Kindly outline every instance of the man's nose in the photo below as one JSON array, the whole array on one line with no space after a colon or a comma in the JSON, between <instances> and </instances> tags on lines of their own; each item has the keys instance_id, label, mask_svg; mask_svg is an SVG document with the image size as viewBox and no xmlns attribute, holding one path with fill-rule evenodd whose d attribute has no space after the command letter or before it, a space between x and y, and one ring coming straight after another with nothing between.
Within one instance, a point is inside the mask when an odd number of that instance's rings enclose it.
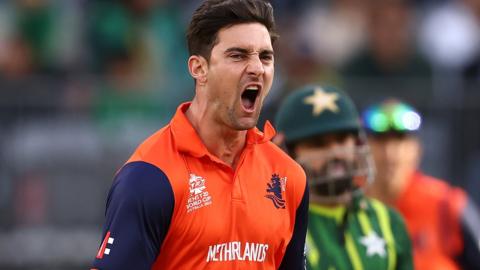
<instances>
[{"instance_id":1,"label":"man's nose","mask_svg":"<svg viewBox=\"0 0 480 270\"><path fill-rule=\"evenodd\" d=\"M353 152L354 150L348 148L340 142L331 142L329 146L327 151L328 151L330 157L332 158L339 159L343 159L345 158Z\"/></svg>"},{"instance_id":2,"label":"man's nose","mask_svg":"<svg viewBox=\"0 0 480 270\"><path fill-rule=\"evenodd\" d=\"M263 75L263 74L265 71L264 66L260 58L259 59L259 55L252 55L249 60L247 67L247 73L250 75L258 77L259 76Z\"/></svg>"}]
</instances>

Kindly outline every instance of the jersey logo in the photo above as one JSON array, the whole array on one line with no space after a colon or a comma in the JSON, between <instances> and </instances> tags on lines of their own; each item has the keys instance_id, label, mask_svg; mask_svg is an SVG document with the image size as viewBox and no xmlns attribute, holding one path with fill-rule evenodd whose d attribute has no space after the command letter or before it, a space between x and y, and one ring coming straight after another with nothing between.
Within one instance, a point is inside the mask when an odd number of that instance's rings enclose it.
<instances>
[{"instance_id":1,"label":"jersey logo","mask_svg":"<svg viewBox=\"0 0 480 270\"><path fill-rule=\"evenodd\" d=\"M373 256L377 254L381 257L385 257L386 253L385 247L386 243L386 241L382 238L378 236L375 232L371 232L368 236L363 236L365 237L360 238L360 242L364 245L367 250L367 256L369 257Z\"/></svg>"},{"instance_id":2,"label":"jersey logo","mask_svg":"<svg viewBox=\"0 0 480 270\"><path fill-rule=\"evenodd\" d=\"M104 255L109 255L111 250L110 248L107 248L107 245L113 245L114 241L114 237L110 237L110 231L108 231L97 254L96 258L98 259L102 259Z\"/></svg>"},{"instance_id":3,"label":"jersey logo","mask_svg":"<svg viewBox=\"0 0 480 270\"><path fill-rule=\"evenodd\" d=\"M206 183L205 179L202 177L194 174L190 174L189 183L189 197L187 201L187 213L191 212L198 209L211 204L212 202L212 198L206 189L205 183Z\"/></svg>"},{"instance_id":4,"label":"jersey logo","mask_svg":"<svg viewBox=\"0 0 480 270\"><path fill-rule=\"evenodd\" d=\"M282 196L282 192L285 192L285 188L287 180L287 177L284 177L280 178L278 174L273 174L271 179L271 183L267 183L267 187L266 192L267 190L267 195L265 195L266 198L271 199L274 205L277 209L284 209L285 207L285 201Z\"/></svg>"},{"instance_id":5,"label":"jersey logo","mask_svg":"<svg viewBox=\"0 0 480 270\"><path fill-rule=\"evenodd\" d=\"M318 116L324 111L328 110L336 114L339 110L338 106L336 102L339 98L338 94L325 92L323 89L319 87L315 89L313 94L309 96L304 99L304 103L308 105L312 105L313 107L312 116Z\"/></svg>"}]
</instances>

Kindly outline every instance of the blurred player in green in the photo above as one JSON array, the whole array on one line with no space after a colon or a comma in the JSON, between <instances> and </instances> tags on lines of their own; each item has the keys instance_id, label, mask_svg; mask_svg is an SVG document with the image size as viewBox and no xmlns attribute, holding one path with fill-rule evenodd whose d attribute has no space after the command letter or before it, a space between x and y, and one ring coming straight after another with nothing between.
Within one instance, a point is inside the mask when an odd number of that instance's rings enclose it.
<instances>
[{"instance_id":1,"label":"blurred player in green","mask_svg":"<svg viewBox=\"0 0 480 270\"><path fill-rule=\"evenodd\" d=\"M285 99L276 116L276 122L279 135L276 139L278 143L282 143L289 153L305 170L310 188L310 201L307 240L307 261L308 269L376 270L413 269L411 245L403 220L397 212L378 201L364 197L362 190L372 180L374 171L372 158L366 142L365 136L360 124L359 115L351 99L343 92L335 88L315 86L307 86L294 92Z\"/></svg>"}]
</instances>

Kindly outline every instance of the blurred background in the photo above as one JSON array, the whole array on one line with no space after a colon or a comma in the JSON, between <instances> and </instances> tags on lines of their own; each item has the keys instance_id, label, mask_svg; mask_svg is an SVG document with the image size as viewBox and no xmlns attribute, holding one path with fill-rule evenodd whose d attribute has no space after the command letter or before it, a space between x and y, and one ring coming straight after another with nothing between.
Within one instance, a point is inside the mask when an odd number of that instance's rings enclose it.
<instances>
[{"instance_id":1,"label":"blurred background","mask_svg":"<svg viewBox=\"0 0 480 270\"><path fill-rule=\"evenodd\" d=\"M191 15L199 1L145 0L0 0L0 269L87 269L99 246L106 198L114 173L128 158L138 143L169 121L179 103L190 99L193 95L193 81L188 74L186 62L188 56L184 34ZM466 189L475 200L480 201L480 40L480 0L302 0L273 0L280 39L276 46L276 76L260 122L271 119L283 97L298 86L313 82L340 86L347 90L360 108L389 97L400 98L416 106L423 115L423 126L420 135L424 142L423 170Z\"/></svg>"}]
</instances>

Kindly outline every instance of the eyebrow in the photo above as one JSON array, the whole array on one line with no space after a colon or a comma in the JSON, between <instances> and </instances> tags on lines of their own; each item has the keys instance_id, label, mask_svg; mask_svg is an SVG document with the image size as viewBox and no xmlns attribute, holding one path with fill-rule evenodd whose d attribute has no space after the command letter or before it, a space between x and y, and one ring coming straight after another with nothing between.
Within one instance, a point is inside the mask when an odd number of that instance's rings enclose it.
<instances>
[{"instance_id":1,"label":"eyebrow","mask_svg":"<svg viewBox=\"0 0 480 270\"><path fill-rule=\"evenodd\" d=\"M245 49L245 48L236 47L232 47L225 50L225 54L232 52L236 52L246 54L253 54L252 50ZM273 55L274 53L274 51L269 49L264 49L260 51L259 54L269 54Z\"/></svg>"}]
</instances>

